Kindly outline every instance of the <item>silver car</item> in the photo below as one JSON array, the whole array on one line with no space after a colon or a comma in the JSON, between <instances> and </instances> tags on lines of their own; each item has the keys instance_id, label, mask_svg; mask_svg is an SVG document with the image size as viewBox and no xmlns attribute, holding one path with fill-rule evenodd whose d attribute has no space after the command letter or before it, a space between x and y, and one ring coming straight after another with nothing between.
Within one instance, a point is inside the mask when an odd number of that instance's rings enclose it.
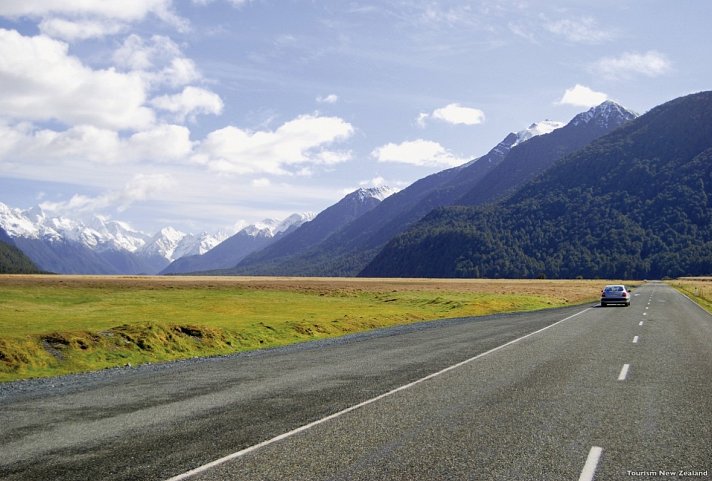
<instances>
[{"instance_id":1,"label":"silver car","mask_svg":"<svg viewBox=\"0 0 712 481\"><path fill-rule=\"evenodd\" d=\"M627 307L630 306L631 298L630 291L623 285L606 285L601 292L601 307L605 307L610 304L622 304Z\"/></svg>"}]
</instances>

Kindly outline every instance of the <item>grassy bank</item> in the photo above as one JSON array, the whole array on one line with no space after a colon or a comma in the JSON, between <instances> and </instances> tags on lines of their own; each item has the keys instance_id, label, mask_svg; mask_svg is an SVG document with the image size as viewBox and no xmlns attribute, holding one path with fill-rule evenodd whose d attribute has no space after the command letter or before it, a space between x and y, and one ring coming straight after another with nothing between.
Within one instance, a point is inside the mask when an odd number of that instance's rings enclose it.
<instances>
[{"instance_id":1,"label":"grassy bank","mask_svg":"<svg viewBox=\"0 0 712 481\"><path fill-rule=\"evenodd\" d=\"M712 313L712 277L686 277L666 282L685 294L696 302L702 307L709 312Z\"/></svg>"},{"instance_id":2,"label":"grassy bank","mask_svg":"<svg viewBox=\"0 0 712 481\"><path fill-rule=\"evenodd\" d=\"M540 309L596 300L602 281L523 281L243 278L32 276L2 276L0 280L0 381L64 374L124 365L230 353L334 336L416 321Z\"/></svg>"}]
</instances>

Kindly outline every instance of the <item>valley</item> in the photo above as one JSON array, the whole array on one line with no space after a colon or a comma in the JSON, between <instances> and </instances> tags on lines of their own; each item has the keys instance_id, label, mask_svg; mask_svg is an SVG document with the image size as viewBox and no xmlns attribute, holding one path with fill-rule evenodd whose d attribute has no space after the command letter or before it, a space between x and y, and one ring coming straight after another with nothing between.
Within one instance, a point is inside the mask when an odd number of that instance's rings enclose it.
<instances>
[{"instance_id":1,"label":"valley","mask_svg":"<svg viewBox=\"0 0 712 481\"><path fill-rule=\"evenodd\" d=\"M233 353L346 335L378 328L442 319L536 310L596 301L602 281L584 280L479 280L239 277L141 276L13 276L0 276L0 381L89 371L106 368Z\"/></svg>"}]
</instances>

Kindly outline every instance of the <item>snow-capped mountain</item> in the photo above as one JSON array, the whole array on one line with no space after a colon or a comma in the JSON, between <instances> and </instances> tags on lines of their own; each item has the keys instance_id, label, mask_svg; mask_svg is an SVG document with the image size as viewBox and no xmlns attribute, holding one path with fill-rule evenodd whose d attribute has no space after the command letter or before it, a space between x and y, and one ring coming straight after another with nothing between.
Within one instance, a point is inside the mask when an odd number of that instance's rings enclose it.
<instances>
[{"instance_id":1,"label":"snow-capped mountain","mask_svg":"<svg viewBox=\"0 0 712 481\"><path fill-rule=\"evenodd\" d=\"M180 242L185 238L187 234L172 227L164 227L151 238L139 251L140 255L148 257L155 256L163 257L168 261L174 260L174 253Z\"/></svg>"},{"instance_id":2,"label":"snow-capped mountain","mask_svg":"<svg viewBox=\"0 0 712 481\"><path fill-rule=\"evenodd\" d=\"M230 271L231 273L269 275L276 264L286 262L289 258L305 253L315 246L346 225L377 207L383 200L396 192L396 190L386 186L370 188L360 188L348 194L335 204L325 209L309 222L305 222L296 229L260 250L249 255Z\"/></svg>"},{"instance_id":3,"label":"snow-capped mountain","mask_svg":"<svg viewBox=\"0 0 712 481\"><path fill-rule=\"evenodd\" d=\"M205 254L229 238L235 231L223 230L213 234L205 232L196 235L182 232L172 227L165 227L152 236L133 228L127 223L101 216L95 216L82 220L59 216L51 216L39 207L28 209L16 209L0 203L0 226L17 245L41 268L51 272L97 274L156 274L181 257ZM244 228L245 236L271 239L313 218L313 213L293 215L283 220L267 220Z\"/></svg>"},{"instance_id":4,"label":"snow-capped mountain","mask_svg":"<svg viewBox=\"0 0 712 481\"><path fill-rule=\"evenodd\" d=\"M197 255L201 255L207 252L235 233L234 231L230 232L224 229L212 234L207 232L203 232L199 234L187 234L179 241L173 252L172 260L178 259L186 256Z\"/></svg>"},{"instance_id":5,"label":"snow-capped mountain","mask_svg":"<svg viewBox=\"0 0 712 481\"><path fill-rule=\"evenodd\" d=\"M11 208L4 204L0 203L0 224L10 236L14 238L43 239L49 241L73 241L94 250L104 250L111 249L135 252L146 243L150 236L132 228L126 223L118 221L114 221L102 216L93 216L85 222L60 216L54 217L49 216L39 207L34 207L26 210Z\"/></svg>"},{"instance_id":6,"label":"snow-capped mountain","mask_svg":"<svg viewBox=\"0 0 712 481\"><path fill-rule=\"evenodd\" d=\"M536 136L547 134L559 128L563 127L566 123L546 119L546 120L533 123L527 129L517 132L516 136L516 140L511 148Z\"/></svg>"},{"instance_id":7,"label":"snow-capped mountain","mask_svg":"<svg viewBox=\"0 0 712 481\"><path fill-rule=\"evenodd\" d=\"M173 274L197 272L231 268L248 255L267 246L302 225L314 219L315 215L311 212L302 214L293 214L283 220L267 219L245 227L233 235L225 239L213 248L201 254L189 255L178 258L164 269L160 274Z\"/></svg>"},{"instance_id":8,"label":"snow-capped mountain","mask_svg":"<svg viewBox=\"0 0 712 481\"><path fill-rule=\"evenodd\" d=\"M610 128L611 124L618 125L622 119L629 120L636 118L638 114L632 111L626 109L622 106L613 101L607 100L597 106L593 107L587 111L579 114L573 118L570 124L574 126L585 124L594 123L599 127L605 129Z\"/></svg>"},{"instance_id":9,"label":"snow-capped mountain","mask_svg":"<svg viewBox=\"0 0 712 481\"><path fill-rule=\"evenodd\" d=\"M370 198L375 199L379 201L383 201L384 199L397 192L399 190L386 186L378 186L380 187L364 188L360 188L356 191L349 195L354 196L360 201L364 201Z\"/></svg>"}]
</instances>

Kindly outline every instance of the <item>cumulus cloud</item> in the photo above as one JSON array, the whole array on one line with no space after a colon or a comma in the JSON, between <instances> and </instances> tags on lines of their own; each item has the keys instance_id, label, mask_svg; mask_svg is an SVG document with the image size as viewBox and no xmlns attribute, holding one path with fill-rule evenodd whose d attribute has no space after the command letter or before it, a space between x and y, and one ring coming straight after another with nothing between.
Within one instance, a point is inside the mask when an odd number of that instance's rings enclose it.
<instances>
[{"instance_id":1,"label":"cumulus cloud","mask_svg":"<svg viewBox=\"0 0 712 481\"><path fill-rule=\"evenodd\" d=\"M78 214L89 212L94 212L113 207L119 211L125 211L132 203L149 199L159 193L169 189L175 185L175 180L168 174L137 174L119 190L111 191L98 196L89 196L76 194L67 201L57 202L46 202L40 203L40 207L49 213Z\"/></svg>"},{"instance_id":2,"label":"cumulus cloud","mask_svg":"<svg viewBox=\"0 0 712 481\"><path fill-rule=\"evenodd\" d=\"M632 52L627 52L617 57L604 57L592 65L592 70L605 77L611 79L624 79L639 75L650 77L655 77L663 75L672 70L672 62L663 54L652 50L644 53Z\"/></svg>"},{"instance_id":3,"label":"cumulus cloud","mask_svg":"<svg viewBox=\"0 0 712 481\"><path fill-rule=\"evenodd\" d=\"M389 143L373 150L371 155L380 162L390 162L410 164L419 166L440 167L451 167L463 164L469 160L464 158L459 157L446 149L437 142L420 139L410 141L405 141L399 144Z\"/></svg>"},{"instance_id":4,"label":"cumulus cloud","mask_svg":"<svg viewBox=\"0 0 712 481\"><path fill-rule=\"evenodd\" d=\"M9 118L37 121L56 120L69 125L87 124L115 129L146 128L154 122L154 115L152 110L144 106L146 95L146 86L144 80L133 72L121 73L112 69L94 70L83 65L79 59L68 54L68 44L42 36L26 37L15 31L0 29L0 111Z\"/></svg>"},{"instance_id":5,"label":"cumulus cloud","mask_svg":"<svg viewBox=\"0 0 712 481\"><path fill-rule=\"evenodd\" d=\"M113 59L117 66L131 72L137 72L150 86L168 85L174 87L183 86L198 80L202 77L193 61L183 55L179 46L168 37L157 35L152 36L148 41L138 35L132 34L126 38L122 45L113 53Z\"/></svg>"},{"instance_id":6,"label":"cumulus cloud","mask_svg":"<svg viewBox=\"0 0 712 481\"><path fill-rule=\"evenodd\" d=\"M595 91L585 86L577 84L575 86L566 90L562 97L558 102L559 104L576 106L577 107L590 107L598 105L608 99L608 95L604 93Z\"/></svg>"},{"instance_id":7,"label":"cumulus cloud","mask_svg":"<svg viewBox=\"0 0 712 481\"><path fill-rule=\"evenodd\" d=\"M49 129L36 129L26 122L15 125L0 124L0 162L31 162L35 164L54 165L70 162L75 163L112 164L138 162L178 162L187 160L192 153L193 145L190 139L190 132L186 127L175 125L159 125L123 138L115 131L87 125L76 126L60 132Z\"/></svg>"},{"instance_id":8,"label":"cumulus cloud","mask_svg":"<svg viewBox=\"0 0 712 481\"><path fill-rule=\"evenodd\" d=\"M428 119L431 118L451 124L456 125L475 125L483 123L485 119L485 115L483 111L475 108L461 106L457 103L452 103L444 107L436 109L430 114L426 113L420 113L416 120L417 124L423 128L426 124Z\"/></svg>"},{"instance_id":9,"label":"cumulus cloud","mask_svg":"<svg viewBox=\"0 0 712 481\"><path fill-rule=\"evenodd\" d=\"M173 113L178 120L182 122L187 118L194 120L196 115L201 114L218 114L222 113L224 105L220 97L216 94L212 92L198 87L187 86L180 94L159 96L151 101L151 105L162 110Z\"/></svg>"},{"instance_id":10,"label":"cumulus cloud","mask_svg":"<svg viewBox=\"0 0 712 481\"><path fill-rule=\"evenodd\" d=\"M330 144L350 138L355 129L347 122L337 117L325 117L313 115L303 115L285 123L273 131L250 131L231 126L211 132L201 144L198 155L194 156L194 161L216 172L237 174L262 173L283 175L297 173L310 165L330 165L350 160L350 152L329 150Z\"/></svg>"}]
</instances>

